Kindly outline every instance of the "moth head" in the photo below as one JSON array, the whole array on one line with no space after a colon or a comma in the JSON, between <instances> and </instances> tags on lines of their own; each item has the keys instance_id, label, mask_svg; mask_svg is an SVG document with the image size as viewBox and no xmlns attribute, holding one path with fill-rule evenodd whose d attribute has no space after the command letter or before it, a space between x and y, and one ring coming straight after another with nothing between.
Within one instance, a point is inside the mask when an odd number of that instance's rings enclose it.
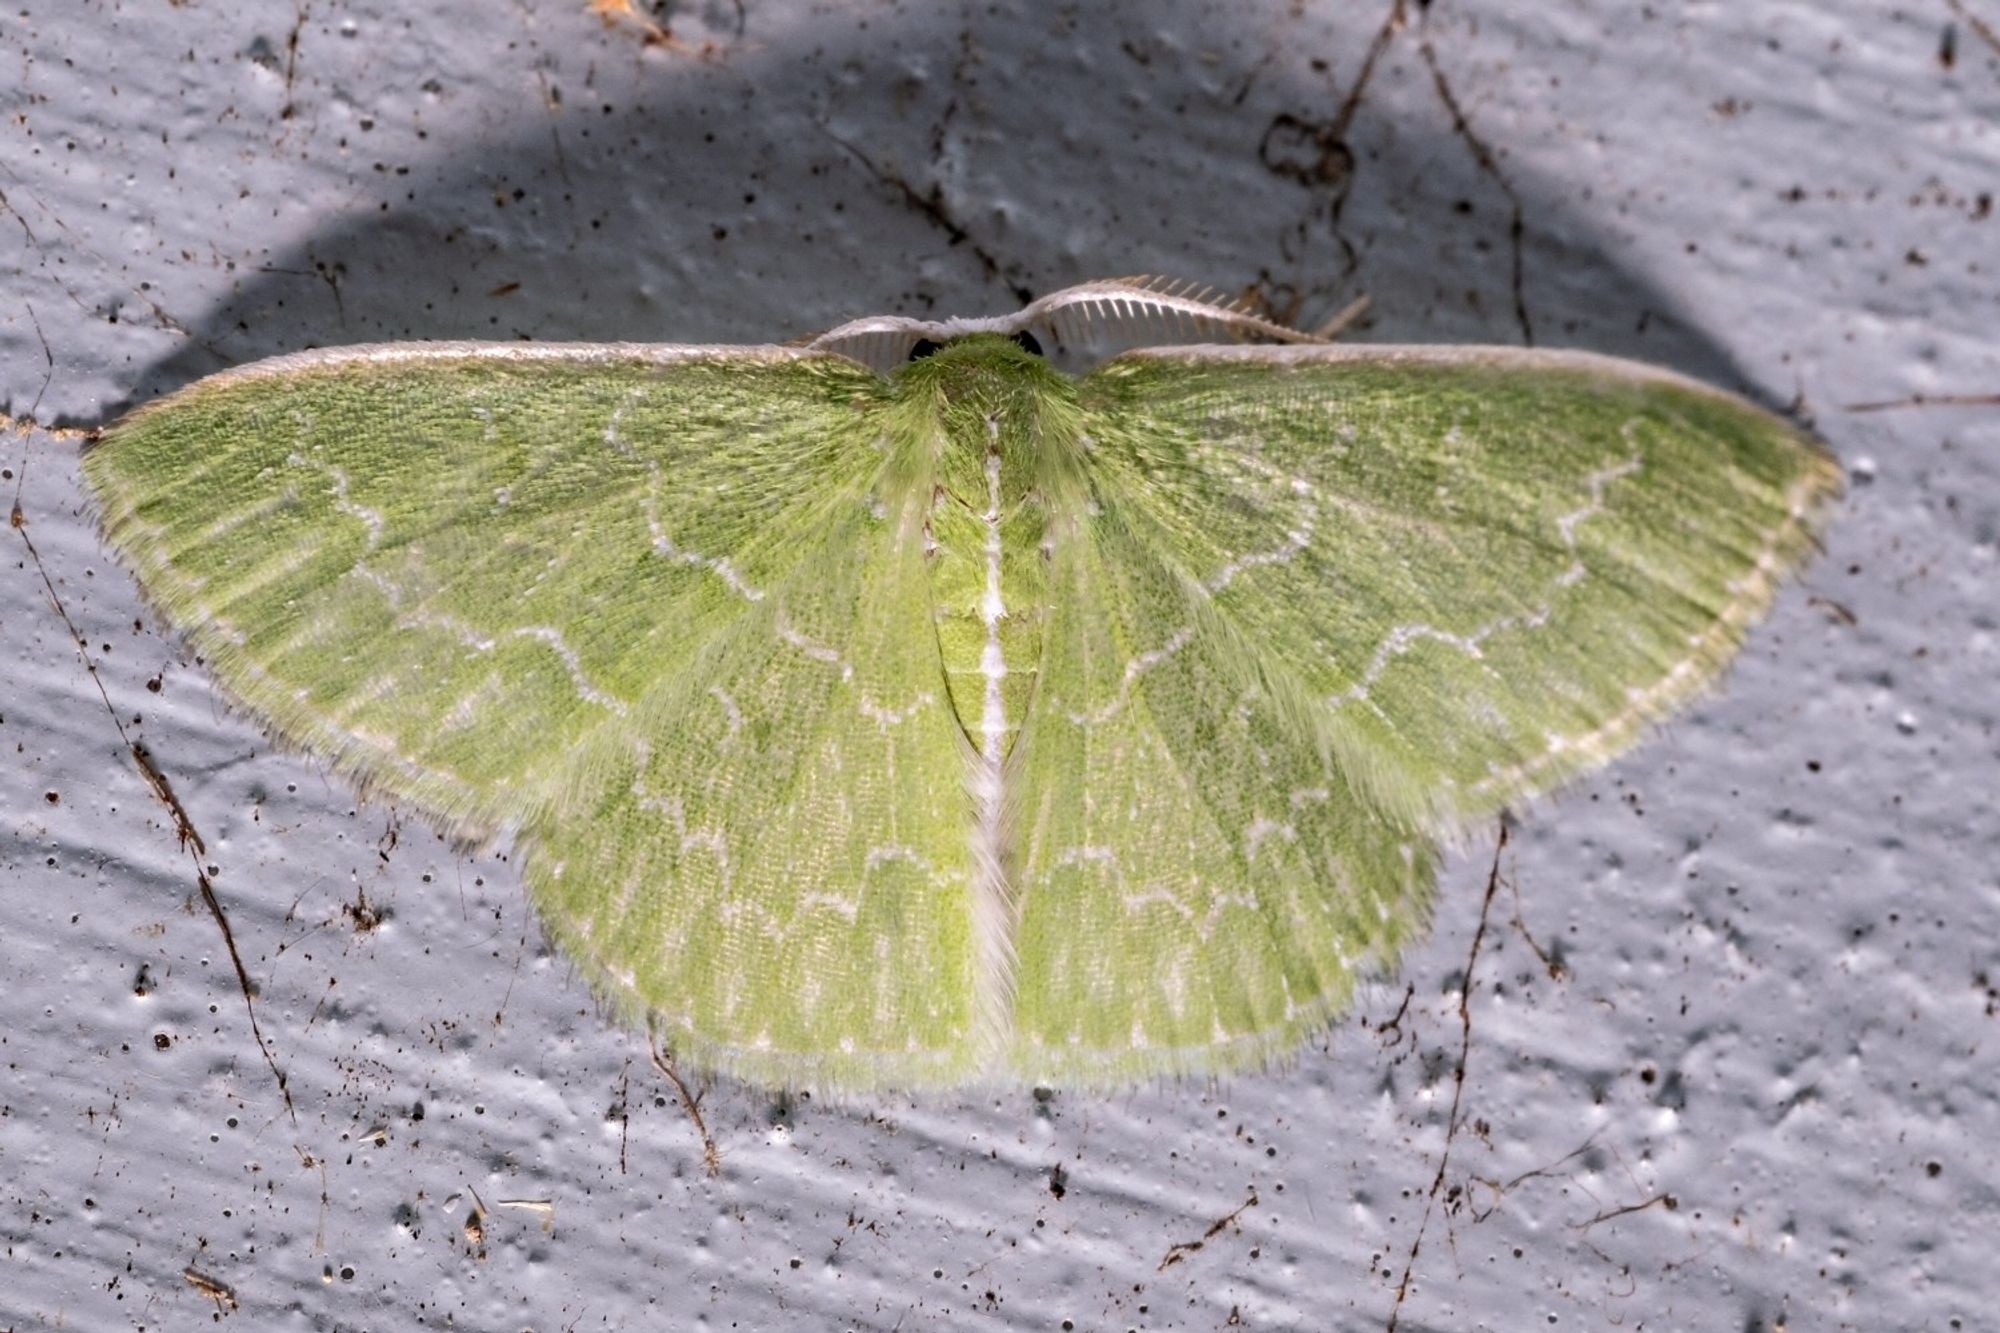
<instances>
[{"instance_id":1,"label":"moth head","mask_svg":"<svg viewBox=\"0 0 2000 1333\"><path fill-rule=\"evenodd\" d=\"M1032 335L1017 331L969 333L941 338L919 338L911 343L904 362L889 375L906 391L916 395L936 395L942 410L1013 415L1035 411L1037 402L1074 397L1075 379L1049 365Z\"/></svg>"},{"instance_id":2,"label":"moth head","mask_svg":"<svg viewBox=\"0 0 2000 1333\"><path fill-rule=\"evenodd\" d=\"M1006 335L1007 339L1024 352L1038 358L1044 355L1040 341L1029 331L1024 329L1014 331ZM944 349L949 344L926 337L919 337L911 346L907 359L913 362L929 357ZM989 337L992 335L972 335L976 337Z\"/></svg>"},{"instance_id":3,"label":"moth head","mask_svg":"<svg viewBox=\"0 0 2000 1333\"><path fill-rule=\"evenodd\" d=\"M834 352L867 365L885 375L893 375L910 366L951 350L972 347L982 356L990 355L996 346L1009 346L1018 354L1038 360L1045 360L1043 340L1031 329L1004 327L1005 321L919 321L893 317L880 317L850 322L806 342L812 350Z\"/></svg>"},{"instance_id":4,"label":"moth head","mask_svg":"<svg viewBox=\"0 0 2000 1333\"><path fill-rule=\"evenodd\" d=\"M1011 315L934 321L882 315L851 321L805 341L806 348L844 355L888 376L964 341L994 334L1067 375L1081 374L1122 352L1139 348L1223 343L1320 342L1323 336L1273 322L1209 289L1145 278L1091 282L1052 293Z\"/></svg>"}]
</instances>

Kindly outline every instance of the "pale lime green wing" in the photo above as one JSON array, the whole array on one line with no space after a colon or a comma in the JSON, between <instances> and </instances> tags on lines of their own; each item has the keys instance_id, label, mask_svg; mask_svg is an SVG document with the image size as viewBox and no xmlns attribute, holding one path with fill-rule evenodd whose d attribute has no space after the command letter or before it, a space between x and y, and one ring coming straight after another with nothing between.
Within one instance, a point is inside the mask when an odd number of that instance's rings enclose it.
<instances>
[{"instance_id":1,"label":"pale lime green wing","mask_svg":"<svg viewBox=\"0 0 2000 1333\"><path fill-rule=\"evenodd\" d=\"M1435 851L1426 833L1374 814L1287 699L1259 679L1257 650L1215 617L1197 589L1131 529L1114 488L1098 486L1087 517L1053 551L1051 618L1034 700L1010 769L1019 794L1013 817L1018 916L1011 1065L1024 1078L1056 1084L1107 1084L1160 1073L1209 1074L1258 1065L1285 1054L1344 1007L1358 978L1384 970L1426 922Z\"/></svg>"},{"instance_id":2,"label":"pale lime green wing","mask_svg":"<svg viewBox=\"0 0 2000 1333\"><path fill-rule=\"evenodd\" d=\"M351 349L281 358L207 379L117 422L84 458L109 540L227 688L292 742L478 833L518 823L549 794L575 744L597 727L626 716L655 681L690 662L709 637L757 607L765 583L789 569L795 553L776 534L829 486L859 484L871 460L854 401L872 379L846 364L783 353L439 344Z\"/></svg>"},{"instance_id":3,"label":"pale lime green wing","mask_svg":"<svg viewBox=\"0 0 2000 1333\"><path fill-rule=\"evenodd\" d=\"M1214 1072L1282 1053L1343 1005L1358 974L1383 968L1425 920L1437 837L1607 760L1715 677L1787 572L1810 551L1816 515L1839 484L1833 461L1799 431L1740 400L1663 372L1591 356L1498 350L1261 348L1145 352L1116 359L1082 381L1077 395L1090 489L1059 530L1050 578L1052 611L1035 699L1014 758L1019 935L1012 1061L1033 1078L1096 1081L1164 1071Z\"/></svg>"},{"instance_id":4,"label":"pale lime green wing","mask_svg":"<svg viewBox=\"0 0 2000 1333\"><path fill-rule=\"evenodd\" d=\"M922 553L905 488L884 485L880 377L844 359L781 350L437 345L349 350L279 359L201 382L116 424L84 458L110 541L228 689L292 743L475 834L521 833L542 918L619 1008L653 1014L689 1052L772 1079L921 1081L965 1060L970 1013L964 803L959 733L938 695L935 639L925 657Z\"/></svg>"},{"instance_id":5,"label":"pale lime green wing","mask_svg":"<svg viewBox=\"0 0 2000 1333\"><path fill-rule=\"evenodd\" d=\"M585 748L558 803L529 829L538 850L527 871L552 932L628 1009L657 1023L679 1057L767 1084L852 1088L960 1084L981 1073L965 745L946 692L932 620L923 526L929 492L847 487L824 493L812 514L787 525L796 565L731 631L643 698L626 726L603 729Z\"/></svg>"},{"instance_id":6,"label":"pale lime green wing","mask_svg":"<svg viewBox=\"0 0 2000 1333\"><path fill-rule=\"evenodd\" d=\"M1255 649L1260 674L1301 707L1381 811L1446 833L1606 762L1715 680L1786 575L1811 553L1825 505L1841 488L1837 463L1804 432L1737 397L1656 368L1583 353L1500 348L1355 347L1160 350L1117 359L1086 381L1100 485L1116 495L1132 535L1201 592L1213 615Z\"/></svg>"}]
</instances>

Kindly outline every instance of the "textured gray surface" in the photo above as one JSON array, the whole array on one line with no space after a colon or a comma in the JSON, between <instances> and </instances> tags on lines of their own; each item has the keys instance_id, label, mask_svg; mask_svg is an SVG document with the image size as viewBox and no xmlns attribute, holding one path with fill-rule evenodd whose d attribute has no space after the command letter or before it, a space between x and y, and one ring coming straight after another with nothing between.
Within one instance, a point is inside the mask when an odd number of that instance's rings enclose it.
<instances>
[{"instance_id":1,"label":"textured gray surface","mask_svg":"<svg viewBox=\"0 0 2000 1333\"><path fill-rule=\"evenodd\" d=\"M1522 816L1474 974L1462 1125L1434 1197L1461 1040L1459 1003L1493 846L1470 846L1446 871L1434 936L1293 1066L1218 1086L1155 1086L1104 1099L1006 1089L955 1099L786 1104L725 1084L702 1103L725 1158L713 1180L673 1092L542 943L505 855L464 856L397 810L362 802L226 708L95 541L69 439L7 433L4 477L41 559L10 533L0 624L0 1328L185 1327L221 1309L184 1271L226 1283L254 1327L317 1328L1384 1327L1425 1216L1402 1328L1978 1328L1996 1303L1996 1013L2000 1000L2000 708L2000 412L1938 407L1851 414L1851 402L2000 390L2000 128L2000 12L1978 0L1637 7L1604 0L1414 4L1342 117L1390 5L885 6L717 5L674 22L708 59L647 45L563 0L504 5L16 6L0 28L12 85L0 137L0 409L80 426L211 370L291 348L404 335L770 341L876 311L984 313L1086 276L1160 271L1300 300L1309 318L1369 291L1375 339L1563 343L1662 361L1811 413L1854 480L1825 557L1782 601L1720 693L1617 767ZM288 1116L170 818L123 750L113 714L153 753L200 833L297 1114ZM50 601L44 570L99 667L93 682ZM462 1229L475 1193L488 1207L482 1256ZM366 897L388 920L365 932L346 909Z\"/></svg>"}]
</instances>

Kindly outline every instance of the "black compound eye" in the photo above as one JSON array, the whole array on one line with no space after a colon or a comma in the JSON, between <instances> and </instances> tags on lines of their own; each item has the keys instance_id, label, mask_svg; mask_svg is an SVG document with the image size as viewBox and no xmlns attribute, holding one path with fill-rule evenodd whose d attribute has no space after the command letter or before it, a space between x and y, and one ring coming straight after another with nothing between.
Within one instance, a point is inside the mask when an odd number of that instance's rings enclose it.
<instances>
[{"instance_id":1,"label":"black compound eye","mask_svg":"<svg viewBox=\"0 0 2000 1333\"><path fill-rule=\"evenodd\" d=\"M1043 350L1038 340L1029 332L1022 330L1012 334L1011 339L1016 345L1032 355L1039 357L1044 355Z\"/></svg>"},{"instance_id":2,"label":"black compound eye","mask_svg":"<svg viewBox=\"0 0 2000 1333\"><path fill-rule=\"evenodd\" d=\"M908 360L913 362L929 357L942 349L943 344L926 338L921 338L912 345L908 355Z\"/></svg>"}]
</instances>

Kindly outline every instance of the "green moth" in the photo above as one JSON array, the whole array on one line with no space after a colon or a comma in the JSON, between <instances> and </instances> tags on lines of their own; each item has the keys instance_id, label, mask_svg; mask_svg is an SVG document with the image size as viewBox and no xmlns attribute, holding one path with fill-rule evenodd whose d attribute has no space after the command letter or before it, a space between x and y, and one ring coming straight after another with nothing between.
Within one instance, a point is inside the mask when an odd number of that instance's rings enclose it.
<instances>
[{"instance_id":1,"label":"green moth","mask_svg":"<svg viewBox=\"0 0 2000 1333\"><path fill-rule=\"evenodd\" d=\"M770 1084L857 1088L1016 1080L1083 1086L1253 1066L1292 1051L1425 924L1440 841L1607 761L1712 682L1814 540L1840 471L1809 436L1738 398L1662 370L1578 352L1330 345L1172 286L1135 280L1084 284L992 320L864 319L790 347L400 343L284 356L202 380L118 421L83 460L110 542L224 686L286 741L474 838L514 836L545 928L622 1016L651 1023L683 1062ZM1117 341L1154 341L1069 374L1051 356Z\"/></svg>"}]
</instances>

